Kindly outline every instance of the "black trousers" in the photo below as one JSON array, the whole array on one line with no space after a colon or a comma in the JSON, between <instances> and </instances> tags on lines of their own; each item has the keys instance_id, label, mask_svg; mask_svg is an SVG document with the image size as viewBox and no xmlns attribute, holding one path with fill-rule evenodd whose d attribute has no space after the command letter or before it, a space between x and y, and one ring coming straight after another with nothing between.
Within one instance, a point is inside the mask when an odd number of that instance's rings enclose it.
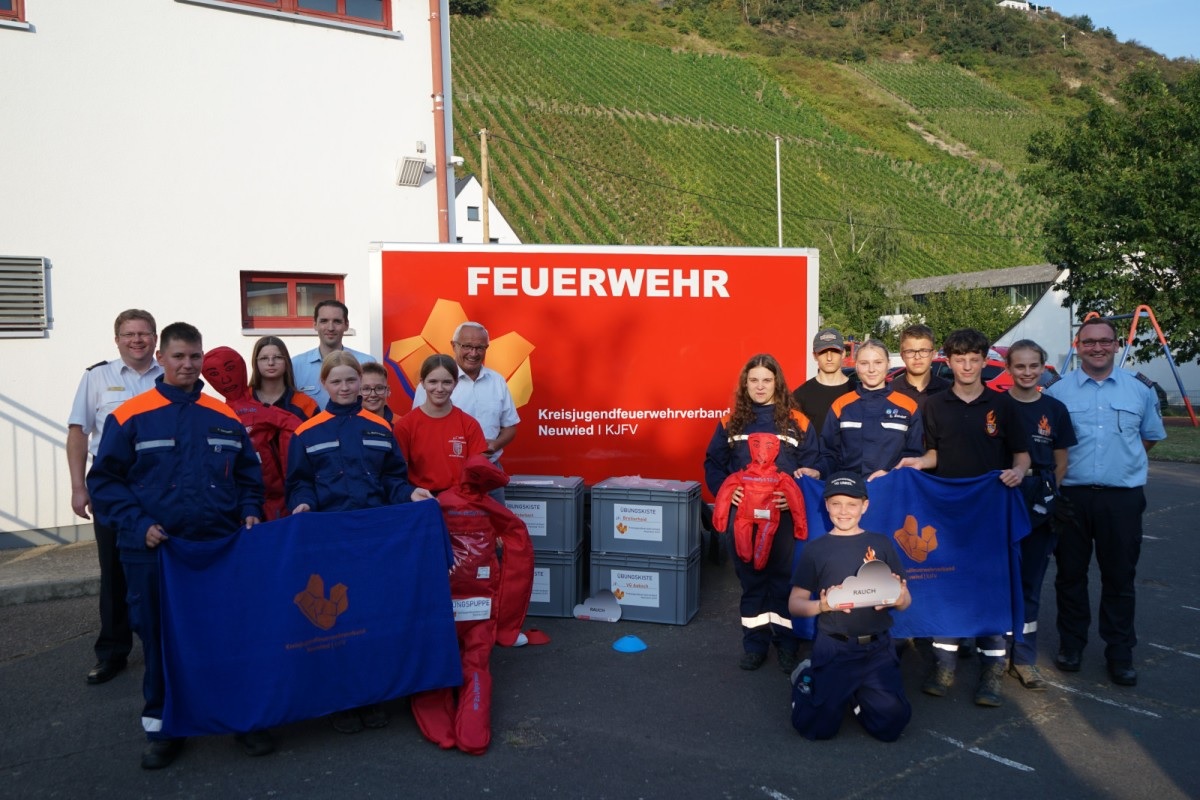
<instances>
[{"instance_id":1,"label":"black trousers","mask_svg":"<svg viewBox=\"0 0 1200 800\"><path fill-rule=\"evenodd\" d=\"M1080 523L1061 531L1055 553L1057 566L1055 585L1058 609L1057 624L1062 649L1082 650L1086 644L1091 620L1088 586L1088 575L1093 548L1101 576L1101 595L1098 626L1100 637L1106 642L1105 657L1110 663L1129 664L1137 641L1135 631L1135 577L1143 535L1142 517L1146 504L1143 488L1064 486L1061 491L1073 505Z\"/></svg>"},{"instance_id":2,"label":"black trousers","mask_svg":"<svg viewBox=\"0 0 1200 800\"><path fill-rule=\"evenodd\" d=\"M94 518L94 530L101 575L99 602L101 626L94 648L97 659L101 661L127 658L132 648L133 635L130 624L127 601L127 582L117 546L117 530Z\"/></svg>"}]
</instances>

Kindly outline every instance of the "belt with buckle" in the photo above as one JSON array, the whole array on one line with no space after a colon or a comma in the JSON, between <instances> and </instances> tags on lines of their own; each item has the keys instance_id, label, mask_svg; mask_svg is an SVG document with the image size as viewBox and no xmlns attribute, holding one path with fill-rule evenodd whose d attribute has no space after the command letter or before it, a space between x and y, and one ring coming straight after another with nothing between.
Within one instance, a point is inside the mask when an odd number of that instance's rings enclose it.
<instances>
[{"instance_id":1,"label":"belt with buckle","mask_svg":"<svg viewBox=\"0 0 1200 800\"><path fill-rule=\"evenodd\" d=\"M880 634L874 634L858 636L849 636L839 633L830 633L828 635L835 639L843 642L854 643L861 645L865 645L876 641L880 638Z\"/></svg>"}]
</instances>

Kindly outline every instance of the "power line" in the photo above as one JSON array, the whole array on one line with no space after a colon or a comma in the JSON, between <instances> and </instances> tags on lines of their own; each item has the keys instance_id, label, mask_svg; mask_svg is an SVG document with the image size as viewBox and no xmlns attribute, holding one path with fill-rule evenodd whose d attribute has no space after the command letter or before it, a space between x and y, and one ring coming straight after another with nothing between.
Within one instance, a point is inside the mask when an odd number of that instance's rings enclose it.
<instances>
[{"instance_id":1,"label":"power line","mask_svg":"<svg viewBox=\"0 0 1200 800\"><path fill-rule=\"evenodd\" d=\"M775 208L689 190L679 186L658 182L565 156L525 143L520 142L496 134L489 130L487 134L489 138L507 142L517 147L533 151L548 157L587 169L599 171L639 183L720 203L766 212L775 213ZM790 213L789 216L815 221L844 225L855 225L866 228L920 234L980 238L1011 239L1008 235L960 231L944 231L901 227L862 222L850 222L845 220L794 213Z\"/></svg>"}]
</instances>

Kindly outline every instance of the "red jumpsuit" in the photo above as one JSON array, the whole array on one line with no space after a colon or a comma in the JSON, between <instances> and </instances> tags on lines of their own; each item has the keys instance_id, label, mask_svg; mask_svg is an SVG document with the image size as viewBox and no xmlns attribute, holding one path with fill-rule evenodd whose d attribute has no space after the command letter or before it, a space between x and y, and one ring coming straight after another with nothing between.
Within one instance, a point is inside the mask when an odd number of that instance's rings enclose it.
<instances>
[{"instance_id":1,"label":"red jumpsuit","mask_svg":"<svg viewBox=\"0 0 1200 800\"><path fill-rule=\"evenodd\" d=\"M424 736L445 749L456 747L470 754L483 755L490 742L491 677L489 663L493 643L509 647L516 641L527 612L532 589L534 558L528 530L522 521L487 493L508 483L508 477L483 455L475 455L466 460L459 485L437 495L450 534L455 563L449 576L464 677L461 689L447 688L420 693L412 697L412 712ZM501 541L503 560L497 560L497 538Z\"/></svg>"},{"instance_id":2,"label":"red jumpsuit","mask_svg":"<svg viewBox=\"0 0 1200 800\"><path fill-rule=\"evenodd\" d=\"M792 512L793 532L796 539L803 540L807 538L806 514L802 495L792 476L777 469L774 462L779 451L779 439L775 434L755 433L749 435L748 442L752 463L744 469L730 475L722 484L715 499L713 522L715 530L724 531L727 525L733 496L737 488L743 488L743 494L734 517L734 541L737 554L743 562L752 563L755 569L760 570L766 566L781 515L775 500L775 492L782 492Z\"/></svg>"},{"instance_id":3,"label":"red jumpsuit","mask_svg":"<svg viewBox=\"0 0 1200 800\"><path fill-rule=\"evenodd\" d=\"M300 420L281 408L266 405L256 399L248 387L246 364L241 355L231 348L222 346L210 350L204 357L202 373L210 386L225 397L227 405L234 410L243 424L261 461L265 492L263 508L265 520L275 520L287 515L285 499L285 482L289 442Z\"/></svg>"}]
</instances>

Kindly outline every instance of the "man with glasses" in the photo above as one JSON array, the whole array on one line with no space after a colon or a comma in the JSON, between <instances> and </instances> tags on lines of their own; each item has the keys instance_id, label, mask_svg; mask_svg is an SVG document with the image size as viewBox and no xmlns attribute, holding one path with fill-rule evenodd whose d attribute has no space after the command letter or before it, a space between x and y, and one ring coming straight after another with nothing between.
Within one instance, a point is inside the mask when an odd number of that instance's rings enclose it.
<instances>
[{"instance_id":1,"label":"man with glasses","mask_svg":"<svg viewBox=\"0 0 1200 800\"><path fill-rule=\"evenodd\" d=\"M515 404L504 377L483 365L490 340L486 328L478 322L467 321L455 328L451 343L459 372L459 379L451 396L452 404L474 418L482 428L488 447L484 454L497 466L504 448L515 438L517 425L520 421ZM413 402L413 409L425 402L425 390L418 385ZM491 495L503 503L503 489L499 489Z\"/></svg>"},{"instance_id":2,"label":"man with glasses","mask_svg":"<svg viewBox=\"0 0 1200 800\"><path fill-rule=\"evenodd\" d=\"M891 389L913 399L921 410L929 396L950 388L951 382L932 373L933 358L937 355L933 331L927 325L915 324L904 329L900 336L900 354L905 366L905 371L897 375L891 382Z\"/></svg>"},{"instance_id":3,"label":"man with glasses","mask_svg":"<svg viewBox=\"0 0 1200 800\"><path fill-rule=\"evenodd\" d=\"M1079 672L1091 619L1087 577L1094 548L1102 580L1098 633L1106 643L1105 656L1111 682L1124 686L1136 686L1137 676L1133 663L1136 567L1140 552L1149 449L1166 437L1156 394L1147 381L1114 366L1118 344L1115 327L1110 320L1095 318L1085 322L1078 332L1079 366L1044 391L1067 405L1078 443L1068 450L1068 466L1061 490L1075 512L1077 523L1060 530L1056 556L1057 626L1061 644L1055 663L1060 671Z\"/></svg>"},{"instance_id":4,"label":"man with glasses","mask_svg":"<svg viewBox=\"0 0 1200 800\"><path fill-rule=\"evenodd\" d=\"M390 389L388 385L388 375L386 367L376 362L369 362L362 365L363 371L360 387L363 408L383 418L391 426L395 420L394 412L388 407L387 402L390 395Z\"/></svg>"},{"instance_id":5,"label":"man with glasses","mask_svg":"<svg viewBox=\"0 0 1200 800\"><path fill-rule=\"evenodd\" d=\"M95 456L108 415L124 401L154 387L155 379L164 372L154 358L157 340L155 319L148 311L129 309L120 313L113 324L119 357L110 361L101 361L87 368L78 386L68 421L66 451L72 489L72 509L81 518L91 519L92 503L85 483L88 455ZM101 627L94 648L98 663L87 673L87 683L94 685L107 682L125 668L132 645L132 635L126 602L126 580L117 549L115 527L97 516L93 521L101 578L99 601Z\"/></svg>"},{"instance_id":6,"label":"man with glasses","mask_svg":"<svg viewBox=\"0 0 1200 800\"><path fill-rule=\"evenodd\" d=\"M323 361L332 352L343 350L354 355L360 365L377 360L371 355L344 347L342 340L349 327L348 307L338 300L323 300L314 307L314 329L319 337L319 347L293 356L293 371L297 388L317 401L319 411L324 409L330 398L321 384L320 373Z\"/></svg>"}]
</instances>

